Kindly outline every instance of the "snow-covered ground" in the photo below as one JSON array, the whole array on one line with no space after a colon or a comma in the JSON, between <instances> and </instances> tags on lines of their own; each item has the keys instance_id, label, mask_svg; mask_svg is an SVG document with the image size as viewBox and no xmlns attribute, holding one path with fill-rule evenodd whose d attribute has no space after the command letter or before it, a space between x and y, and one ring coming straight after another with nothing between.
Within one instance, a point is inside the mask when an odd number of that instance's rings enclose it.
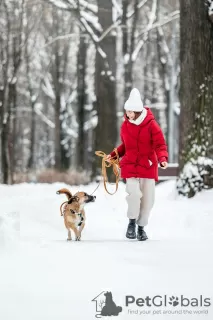
<instances>
[{"instance_id":1,"label":"snow-covered ground","mask_svg":"<svg viewBox=\"0 0 213 320\"><path fill-rule=\"evenodd\" d=\"M126 216L125 185L120 182L119 191L113 196L107 195L102 186L96 191L97 201L86 206L87 222L80 242L66 242L67 233L59 212L59 206L66 197L56 195L56 191L62 187L67 187L73 192L82 190L91 193L97 185L72 187L61 184L26 184L11 186L0 185L1 202L0 227L0 320L94 320L99 313L99 298L96 312L96 302L91 300L104 291L111 291L116 304L123 307L119 316L107 318L130 319L213 319L212 306L206 307L200 305L200 299L209 298L213 304L213 260L212 256L213 232L213 191L206 191L189 200L178 198L175 193L174 182L165 182L156 187L156 201L147 231L149 238L147 242L130 241L125 238L127 220ZM178 297L180 302L181 295L188 299L198 299L199 306L170 306L139 306L142 300L125 306L125 298L131 295L136 299L156 296ZM161 297L154 301L161 301ZM187 304L186 298L183 303Z\"/></svg>"}]
</instances>

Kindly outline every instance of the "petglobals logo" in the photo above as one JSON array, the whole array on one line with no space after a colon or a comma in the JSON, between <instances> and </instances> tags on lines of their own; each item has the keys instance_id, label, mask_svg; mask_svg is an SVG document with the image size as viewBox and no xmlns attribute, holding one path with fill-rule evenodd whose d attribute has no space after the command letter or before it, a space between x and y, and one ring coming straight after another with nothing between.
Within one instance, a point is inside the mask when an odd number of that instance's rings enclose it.
<instances>
[{"instance_id":1,"label":"petglobals logo","mask_svg":"<svg viewBox=\"0 0 213 320\"><path fill-rule=\"evenodd\" d=\"M141 297L137 298L131 295L129 295L125 297L125 306L128 307L134 307L132 306L141 307L168 307L170 306L175 307L179 306L180 307L210 307L211 305L211 298L207 298L202 296L190 298L183 295L179 296L155 295L157 296L149 297L151 296Z\"/></svg>"},{"instance_id":2,"label":"petglobals logo","mask_svg":"<svg viewBox=\"0 0 213 320\"><path fill-rule=\"evenodd\" d=\"M117 318L124 313L130 316L135 316L152 315L150 316L159 315L198 315L203 316L208 314L212 305L210 297L206 297L202 295L195 297L190 297L186 295L157 295L149 296L151 295L142 296L138 297L133 295L122 295L119 300L124 302L119 305L117 304L118 298L114 299L111 291L103 291L92 300L94 304L96 313L95 316L96 318L113 317Z\"/></svg>"}]
</instances>

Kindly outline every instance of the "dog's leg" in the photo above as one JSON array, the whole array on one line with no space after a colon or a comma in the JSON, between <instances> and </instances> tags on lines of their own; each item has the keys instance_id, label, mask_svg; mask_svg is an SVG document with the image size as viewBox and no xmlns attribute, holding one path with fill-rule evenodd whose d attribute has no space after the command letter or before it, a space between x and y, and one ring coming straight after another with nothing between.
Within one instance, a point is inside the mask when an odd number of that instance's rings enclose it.
<instances>
[{"instance_id":1,"label":"dog's leg","mask_svg":"<svg viewBox=\"0 0 213 320\"><path fill-rule=\"evenodd\" d=\"M82 223L79 229L79 242L81 238L82 229L83 230L85 226L85 222L82 222Z\"/></svg>"},{"instance_id":2,"label":"dog's leg","mask_svg":"<svg viewBox=\"0 0 213 320\"><path fill-rule=\"evenodd\" d=\"M78 241L79 241L79 232L76 226L73 226L72 229L74 231L75 235L75 240Z\"/></svg>"},{"instance_id":3,"label":"dog's leg","mask_svg":"<svg viewBox=\"0 0 213 320\"><path fill-rule=\"evenodd\" d=\"M72 230L68 229L68 236L67 241L71 241L72 240L71 235L71 231Z\"/></svg>"}]
</instances>

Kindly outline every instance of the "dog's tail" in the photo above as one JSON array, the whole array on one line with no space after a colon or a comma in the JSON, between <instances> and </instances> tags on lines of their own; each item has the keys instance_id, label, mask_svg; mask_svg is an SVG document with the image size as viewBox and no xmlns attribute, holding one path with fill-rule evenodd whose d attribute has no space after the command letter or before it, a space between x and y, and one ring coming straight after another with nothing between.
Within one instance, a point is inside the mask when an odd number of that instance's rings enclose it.
<instances>
[{"instance_id":1,"label":"dog's tail","mask_svg":"<svg viewBox=\"0 0 213 320\"><path fill-rule=\"evenodd\" d=\"M61 194L65 194L66 195L68 200L72 197L72 196L71 192L67 189L65 188L61 188L63 189L58 190L56 193L60 195Z\"/></svg>"}]
</instances>

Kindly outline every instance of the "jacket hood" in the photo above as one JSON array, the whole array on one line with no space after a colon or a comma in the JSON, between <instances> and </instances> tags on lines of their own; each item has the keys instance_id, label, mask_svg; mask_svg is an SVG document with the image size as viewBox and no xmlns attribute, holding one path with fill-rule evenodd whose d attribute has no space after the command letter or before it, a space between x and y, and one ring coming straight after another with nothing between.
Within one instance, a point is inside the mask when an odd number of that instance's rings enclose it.
<instances>
[{"instance_id":1,"label":"jacket hood","mask_svg":"<svg viewBox=\"0 0 213 320\"><path fill-rule=\"evenodd\" d=\"M150 121L155 119L153 114L151 110L146 106L143 107L147 110L147 114L145 118L141 124L138 126L143 126L150 122ZM124 116L125 121L131 124L128 118L127 117L126 113Z\"/></svg>"}]
</instances>

